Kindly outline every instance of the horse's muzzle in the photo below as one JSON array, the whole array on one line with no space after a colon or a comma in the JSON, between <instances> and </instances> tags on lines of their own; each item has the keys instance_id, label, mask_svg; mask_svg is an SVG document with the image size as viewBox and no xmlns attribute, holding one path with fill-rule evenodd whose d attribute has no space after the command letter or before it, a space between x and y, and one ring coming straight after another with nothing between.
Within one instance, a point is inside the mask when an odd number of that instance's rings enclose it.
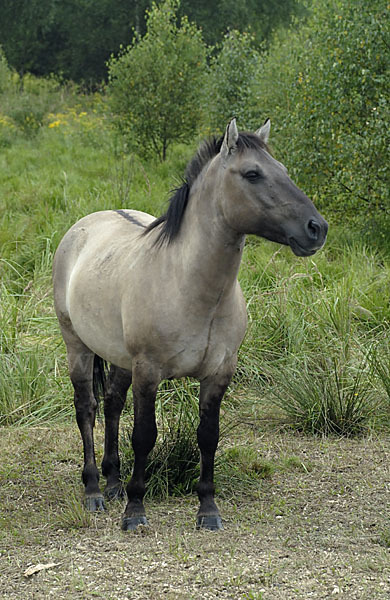
<instances>
[{"instance_id":1,"label":"horse's muzzle","mask_svg":"<svg viewBox=\"0 0 390 600\"><path fill-rule=\"evenodd\" d=\"M316 253L320 249L322 248L326 240L328 228L328 223L323 219L320 221L316 219L310 219L305 226L304 236L300 237L299 241L294 237L292 236L288 238L288 244L296 256L310 256Z\"/></svg>"}]
</instances>

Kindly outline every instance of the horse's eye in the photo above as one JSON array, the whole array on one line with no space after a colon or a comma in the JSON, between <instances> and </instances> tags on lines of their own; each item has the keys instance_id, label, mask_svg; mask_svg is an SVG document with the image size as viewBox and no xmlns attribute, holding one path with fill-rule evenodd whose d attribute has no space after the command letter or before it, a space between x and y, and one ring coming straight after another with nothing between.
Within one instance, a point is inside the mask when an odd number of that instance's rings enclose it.
<instances>
[{"instance_id":1,"label":"horse's eye","mask_svg":"<svg viewBox=\"0 0 390 600\"><path fill-rule=\"evenodd\" d=\"M263 177L261 172L256 170L252 170L245 172L241 175L250 182L252 183L256 183L258 181Z\"/></svg>"}]
</instances>

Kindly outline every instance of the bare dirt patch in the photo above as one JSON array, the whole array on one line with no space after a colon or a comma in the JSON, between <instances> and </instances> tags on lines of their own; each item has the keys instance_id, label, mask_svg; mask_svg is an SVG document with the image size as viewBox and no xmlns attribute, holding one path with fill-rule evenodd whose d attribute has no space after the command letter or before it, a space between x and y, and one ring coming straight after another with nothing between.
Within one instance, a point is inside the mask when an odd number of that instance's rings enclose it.
<instances>
[{"instance_id":1,"label":"bare dirt patch","mask_svg":"<svg viewBox=\"0 0 390 600\"><path fill-rule=\"evenodd\" d=\"M388 504L390 491L389 438L382 436L357 440L337 439L318 439L287 433L246 433L246 443L256 447L262 457L284 466L274 471L271 477L260 481L249 495L240 490L228 497L221 489L218 501L224 521L224 530L217 533L194 530L197 497L173 498L163 502L148 502L149 528L133 533L120 532L121 502L112 503L105 514L87 515L81 505L82 491L80 480L81 456L79 436L75 426L21 430L0 429L0 596L11 600L56 598L61 599L89 598L146 600L165 599L319 599L342 597L361 600L389 599L390 593L390 528ZM23 574L26 568L40 564L53 565L26 578Z\"/></svg>"}]
</instances>

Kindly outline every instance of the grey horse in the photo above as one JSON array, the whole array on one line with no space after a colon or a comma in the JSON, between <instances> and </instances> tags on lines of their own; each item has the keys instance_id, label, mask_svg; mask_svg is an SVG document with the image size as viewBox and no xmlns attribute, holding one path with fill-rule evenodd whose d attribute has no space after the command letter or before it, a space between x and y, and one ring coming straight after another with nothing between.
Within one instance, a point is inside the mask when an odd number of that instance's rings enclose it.
<instances>
[{"instance_id":1,"label":"grey horse","mask_svg":"<svg viewBox=\"0 0 390 600\"><path fill-rule=\"evenodd\" d=\"M246 234L253 234L290 247L297 256L312 256L325 242L328 226L311 201L290 179L284 166L272 157L267 146L270 129L269 119L256 133L238 132L234 118L228 125L224 136L204 142L188 165L183 185L174 193L166 213L158 218L136 210L109 210L91 214L78 221L64 236L55 255L53 273L55 307L67 351L70 376L73 385L76 416L84 447L83 479L87 507L92 511L104 509L104 498L100 489L94 449L93 431L97 404L93 390L96 356L111 363L104 400L105 438L102 472L106 480L105 496L108 500L121 494L120 465L118 453L118 427L128 388L132 384L134 411L132 442L134 453L133 474L126 488L128 500L122 522L123 530L133 530L140 524L147 524L144 506L146 460L156 441L155 398L161 380L189 376L200 380L199 421L197 436L201 458L200 476L197 491L200 503L196 527L217 530L223 526L214 498L214 458L218 442L220 403L236 368L238 350L247 326L246 304L237 278Z\"/></svg>"}]
</instances>

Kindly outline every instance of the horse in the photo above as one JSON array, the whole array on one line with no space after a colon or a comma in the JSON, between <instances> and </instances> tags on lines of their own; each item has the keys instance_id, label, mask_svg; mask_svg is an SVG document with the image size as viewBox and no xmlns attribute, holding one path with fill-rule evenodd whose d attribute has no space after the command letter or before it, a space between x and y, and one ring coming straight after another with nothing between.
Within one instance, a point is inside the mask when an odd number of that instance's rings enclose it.
<instances>
[{"instance_id":1,"label":"horse","mask_svg":"<svg viewBox=\"0 0 390 600\"><path fill-rule=\"evenodd\" d=\"M119 421L128 389L132 385L134 412L132 439L134 458L132 475L126 487L127 501L121 525L126 532L148 524L144 506L146 462L156 440L155 400L158 387L162 380L187 376L200 380L198 440L200 454L200 476L196 489L199 501L195 527L211 530L224 528L214 497L214 460L218 442L220 404L236 367L238 350L247 327L246 304L237 278L246 235L251 234L288 246L298 256L311 256L325 244L328 225L309 199L291 180L285 167L271 155L268 145L270 126L269 118L256 132L238 132L236 120L232 118L223 136L205 140L187 166L183 183L172 195L167 211L158 218L134 209L108 210L88 214L70 228L61 241L54 257L53 274L55 309L67 351L70 378L73 385L76 418L83 442L84 462L82 477L85 488L85 505L91 511L105 510L105 500L120 497L122 488L118 444ZM94 366L98 357L110 364L104 400L105 431L104 454L101 466L106 482L104 497L99 486L99 474L95 458L93 433L97 403L94 391Z\"/></svg>"}]
</instances>

